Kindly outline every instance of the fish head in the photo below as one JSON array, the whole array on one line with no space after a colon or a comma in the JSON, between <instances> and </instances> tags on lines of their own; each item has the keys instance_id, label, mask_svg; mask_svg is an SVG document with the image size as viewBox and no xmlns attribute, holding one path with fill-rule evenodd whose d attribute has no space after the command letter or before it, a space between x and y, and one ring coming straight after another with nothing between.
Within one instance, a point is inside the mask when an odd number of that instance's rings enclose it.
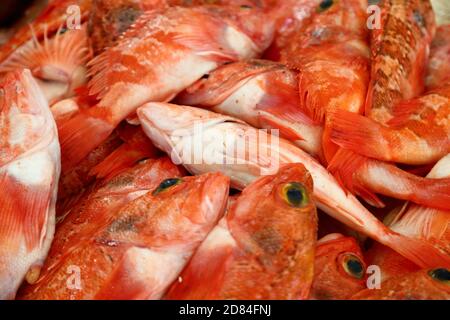
<instances>
[{"instance_id":1,"label":"fish head","mask_svg":"<svg viewBox=\"0 0 450 320\"><path fill-rule=\"evenodd\" d=\"M355 300L448 300L450 297L450 270L443 267L439 267L431 269L424 269L406 274L401 276L390 278L381 283L381 287L377 290L369 289L362 290L351 298Z\"/></svg>"},{"instance_id":2,"label":"fish head","mask_svg":"<svg viewBox=\"0 0 450 320\"><path fill-rule=\"evenodd\" d=\"M116 196L124 195L134 193L141 194L145 194L151 189L158 185L161 180L170 177L180 177L184 175L184 170L171 162L169 158L165 157L157 159L149 159L142 161L133 167L122 172L110 180L98 190L96 190L96 197L104 197L109 195Z\"/></svg>"},{"instance_id":3,"label":"fish head","mask_svg":"<svg viewBox=\"0 0 450 320\"><path fill-rule=\"evenodd\" d=\"M246 188L244 190L231 209L227 216L228 226L233 237L237 241L240 248L254 256L255 263L267 273L278 279L279 286L271 293L274 297L282 297L295 299L307 297L313 277L314 253L317 236L317 220L316 209L312 195L313 184L311 176L302 164L291 164L281 167L276 175L261 177Z\"/></svg>"},{"instance_id":4,"label":"fish head","mask_svg":"<svg viewBox=\"0 0 450 320\"><path fill-rule=\"evenodd\" d=\"M199 225L207 224L211 225L219 220L224 213L228 202L229 182L229 178L219 173L208 173L201 175L192 177L172 178L163 180L157 188L153 190L152 194L154 201L162 202L161 208L167 208L163 210L177 212L181 210L183 214L182 218L187 219L192 223Z\"/></svg>"},{"instance_id":5,"label":"fish head","mask_svg":"<svg viewBox=\"0 0 450 320\"><path fill-rule=\"evenodd\" d=\"M0 86L0 132L1 136L0 145L0 165L4 164L35 148L39 148L39 145L47 143L53 139L57 139L56 129L51 112L44 96L29 70L25 69L18 69L5 75Z\"/></svg>"},{"instance_id":6,"label":"fish head","mask_svg":"<svg viewBox=\"0 0 450 320\"><path fill-rule=\"evenodd\" d=\"M217 125L228 121L241 123L241 121L202 109L165 103L148 103L137 109L137 114L142 125L143 130L156 146L170 155L173 161L177 164L184 164L189 161L182 161L183 155L190 158L196 150L191 150L194 144L203 143L205 137L205 132Z\"/></svg>"},{"instance_id":7,"label":"fish head","mask_svg":"<svg viewBox=\"0 0 450 320\"><path fill-rule=\"evenodd\" d=\"M230 218L239 221L241 216L245 222L253 221L254 227L258 228L269 222L281 231L285 227L291 228L291 222L296 220L301 215L313 217L315 212L315 206L312 195L313 185L312 177L302 164L290 164L281 167L276 175L262 177L246 188L242 192L238 207L233 210Z\"/></svg>"},{"instance_id":8,"label":"fish head","mask_svg":"<svg viewBox=\"0 0 450 320\"><path fill-rule=\"evenodd\" d=\"M240 58L251 58L267 49L271 43L273 39L275 27L275 21L268 13L258 7L249 5L233 6L217 6L211 5L205 7L208 11L213 12L224 20L228 27L223 30L222 38L225 45L235 51ZM241 32L248 39L243 38ZM248 40L252 40L249 45Z\"/></svg>"},{"instance_id":9,"label":"fish head","mask_svg":"<svg viewBox=\"0 0 450 320\"><path fill-rule=\"evenodd\" d=\"M350 297L354 294L366 288L365 282L366 274L366 264L361 250L356 240L352 237L347 237L340 234L329 234L318 241L316 249L315 272L315 276L310 298L322 300L323 299L346 299Z\"/></svg>"}]
</instances>

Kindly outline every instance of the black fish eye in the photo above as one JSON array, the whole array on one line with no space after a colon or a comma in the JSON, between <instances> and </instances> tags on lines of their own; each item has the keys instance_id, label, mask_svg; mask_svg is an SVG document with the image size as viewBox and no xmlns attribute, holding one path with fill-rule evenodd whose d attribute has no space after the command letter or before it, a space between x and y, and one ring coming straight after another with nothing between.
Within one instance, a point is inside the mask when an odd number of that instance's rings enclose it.
<instances>
[{"instance_id":1,"label":"black fish eye","mask_svg":"<svg viewBox=\"0 0 450 320\"><path fill-rule=\"evenodd\" d=\"M171 179L167 179L161 182L159 186L154 190L153 195L156 195L168 189L173 186L180 184L182 181L182 179L178 178L169 178Z\"/></svg>"},{"instance_id":2,"label":"black fish eye","mask_svg":"<svg viewBox=\"0 0 450 320\"><path fill-rule=\"evenodd\" d=\"M292 182L284 185L282 189L282 196L285 201L291 206L296 207L301 207L305 206L309 203L309 199L308 194L305 187L301 184L297 182Z\"/></svg>"},{"instance_id":3,"label":"black fish eye","mask_svg":"<svg viewBox=\"0 0 450 320\"><path fill-rule=\"evenodd\" d=\"M364 266L360 259L356 255L350 254L345 254L345 255L342 261L342 265L347 274L358 279L362 279L364 275Z\"/></svg>"},{"instance_id":4,"label":"black fish eye","mask_svg":"<svg viewBox=\"0 0 450 320\"><path fill-rule=\"evenodd\" d=\"M330 8L334 3L334 1L332 0L324 0L319 4L318 11L318 12L322 12Z\"/></svg>"},{"instance_id":5,"label":"black fish eye","mask_svg":"<svg viewBox=\"0 0 450 320\"><path fill-rule=\"evenodd\" d=\"M450 272L448 269L442 268L438 268L440 269L436 269L429 271L429 276L435 280L442 282L448 285L450 284Z\"/></svg>"},{"instance_id":6,"label":"black fish eye","mask_svg":"<svg viewBox=\"0 0 450 320\"><path fill-rule=\"evenodd\" d=\"M62 34L66 33L68 30L66 27L64 27L60 29L58 33L59 34L61 35Z\"/></svg>"},{"instance_id":7,"label":"black fish eye","mask_svg":"<svg viewBox=\"0 0 450 320\"><path fill-rule=\"evenodd\" d=\"M413 17L414 15L414 20L416 21L419 26L423 28L426 27L425 19L424 18L422 14L418 11L414 11Z\"/></svg>"}]
</instances>

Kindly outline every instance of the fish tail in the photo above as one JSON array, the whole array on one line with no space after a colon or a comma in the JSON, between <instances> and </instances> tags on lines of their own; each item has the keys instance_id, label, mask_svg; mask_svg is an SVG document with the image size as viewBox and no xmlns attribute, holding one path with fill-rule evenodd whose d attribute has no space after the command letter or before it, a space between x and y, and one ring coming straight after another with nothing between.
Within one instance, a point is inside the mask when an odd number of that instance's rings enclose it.
<instances>
[{"instance_id":1,"label":"fish tail","mask_svg":"<svg viewBox=\"0 0 450 320\"><path fill-rule=\"evenodd\" d=\"M87 156L90 152L100 145L111 134L115 127L115 126L108 121L105 112L99 108L93 107L85 112L81 112L67 121L61 124L58 129L61 146L61 151L62 169L65 171L71 169Z\"/></svg>"},{"instance_id":2,"label":"fish tail","mask_svg":"<svg viewBox=\"0 0 450 320\"><path fill-rule=\"evenodd\" d=\"M330 135L331 141L346 149L351 150L367 157L376 158L382 160L387 160L385 155L390 153L390 148L385 139L384 138L385 128L381 125L369 118L361 115L343 110L338 110L332 113L333 126Z\"/></svg>"},{"instance_id":3,"label":"fish tail","mask_svg":"<svg viewBox=\"0 0 450 320\"><path fill-rule=\"evenodd\" d=\"M353 152L349 150L339 149L334 156L329 164L328 169L336 178L340 184L352 193L357 194L372 206L381 208L385 206L384 204L375 193L365 186L358 178L358 174L367 164L369 159Z\"/></svg>"},{"instance_id":4,"label":"fish tail","mask_svg":"<svg viewBox=\"0 0 450 320\"><path fill-rule=\"evenodd\" d=\"M392 232L381 242L388 246L406 258L417 264L419 266L423 268L428 268L443 267L450 268L450 256L442 252L426 241L418 239L407 237L397 233Z\"/></svg>"},{"instance_id":5,"label":"fish tail","mask_svg":"<svg viewBox=\"0 0 450 320\"><path fill-rule=\"evenodd\" d=\"M446 210L450 210L450 178L433 179L420 177L409 173L391 164L371 159L370 158L366 164L369 169L377 171L377 175L373 174L367 175L362 170L360 176L361 183L371 190L391 197L414 202L426 206ZM388 187L393 184L400 187L396 188Z\"/></svg>"},{"instance_id":6,"label":"fish tail","mask_svg":"<svg viewBox=\"0 0 450 320\"><path fill-rule=\"evenodd\" d=\"M339 146L334 143L331 139L331 135L332 129L330 125L326 124L323 132L322 139L322 147L323 153L326 163L330 163L336 154L339 149Z\"/></svg>"}]
</instances>

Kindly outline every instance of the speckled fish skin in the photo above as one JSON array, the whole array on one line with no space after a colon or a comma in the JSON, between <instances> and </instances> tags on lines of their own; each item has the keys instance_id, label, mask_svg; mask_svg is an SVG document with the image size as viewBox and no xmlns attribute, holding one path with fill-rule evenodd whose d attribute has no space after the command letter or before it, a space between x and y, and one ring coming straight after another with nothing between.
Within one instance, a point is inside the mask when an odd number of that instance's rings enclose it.
<instances>
[{"instance_id":1,"label":"speckled fish skin","mask_svg":"<svg viewBox=\"0 0 450 320\"><path fill-rule=\"evenodd\" d=\"M341 109L360 114L364 112L364 107L369 80L370 68L370 51L368 43L368 31L366 26L367 16L366 12L367 0L342 0L340 1L324 1L319 4L309 23L290 34L289 43L281 52L281 62L299 71L299 81L300 109L307 114L315 121L324 126L322 141L323 152L327 162L331 161L338 148L330 139L331 130L334 125L330 115L333 111Z\"/></svg>"},{"instance_id":2,"label":"speckled fish skin","mask_svg":"<svg viewBox=\"0 0 450 320\"><path fill-rule=\"evenodd\" d=\"M282 64L265 60L254 59L225 65L211 72L181 93L175 100L179 104L203 107L219 113L229 115L240 119L257 128L272 129L278 129L282 137L295 142L301 148L314 156L321 157L321 144L322 126L313 122L299 107L299 103L297 72L291 70Z\"/></svg>"},{"instance_id":3,"label":"speckled fish skin","mask_svg":"<svg viewBox=\"0 0 450 320\"><path fill-rule=\"evenodd\" d=\"M226 216L204 241L180 276L178 281L174 283L165 298L178 300L217 299L259 300L264 299L306 299L313 278L314 252L317 235L317 220L316 209L311 197L313 185L311 177L302 164L291 164L281 168L276 175L263 177L250 184L237 199ZM296 188L304 194L301 203L294 205L283 192L285 187ZM293 187L294 182L299 186Z\"/></svg>"},{"instance_id":4,"label":"speckled fish skin","mask_svg":"<svg viewBox=\"0 0 450 320\"><path fill-rule=\"evenodd\" d=\"M184 0L98 0L93 1L89 22L89 32L93 49L95 54L99 54L106 48L114 46L117 41L124 32L146 11L168 8L170 6L195 6L207 4L212 5L245 5L249 6L254 5L264 7L262 1L254 0Z\"/></svg>"},{"instance_id":5,"label":"speckled fish skin","mask_svg":"<svg viewBox=\"0 0 450 320\"><path fill-rule=\"evenodd\" d=\"M86 192L78 202L61 214L57 222L55 237L47 259L43 268L41 276L35 285L26 286L19 292L18 299L70 299L71 293L66 284L68 274L60 279L54 278L62 274L66 272L60 268L73 258L71 254L79 248L87 240L95 239L95 234L112 222L109 220L117 210L149 192L153 191L163 180L173 178L182 177L184 172L165 157L157 160L147 160L123 172L106 183ZM89 290L81 292L79 298L88 295ZM96 270L91 270L94 274L86 275L86 279L94 277ZM93 261L87 260L78 266L80 267ZM99 248L101 252L101 244L97 243Z\"/></svg>"},{"instance_id":6,"label":"speckled fish skin","mask_svg":"<svg viewBox=\"0 0 450 320\"><path fill-rule=\"evenodd\" d=\"M137 114L145 132L156 146L169 154L176 163L182 164L193 174L218 171L230 176L232 185L241 190L261 175L272 174L277 164L302 163L312 175L314 182L314 196L318 207L333 217L350 227L392 248L409 259L424 267L440 264L450 267L450 257L437 250L427 242L403 236L391 231L369 212L355 197L344 190L333 176L311 156L286 140L271 135L266 132L255 129L237 119L202 109L165 103L148 103L138 109ZM202 150L196 155L195 143L201 143ZM243 150L235 150L236 146L245 146Z\"/></svg>"},{"instance_id":7,"label":"speckled fish skin","mask_svg":"<svg viewBox=\"0 0 450 320\"><path fill-rule=\"evenodd\" d=\"M28 299L40 299L44 298L59 299L159 299L170 284L174 281L198 246L221 217L226 206L228 195L229 179L221 174L207 174L199 176L175 179L176 184L155 192L150 192L132 201L114 212L110 212L108 218L99 225L97 229L71 249L52 272L40 289L22 297ZM81 291L67 285L67 271L70 266L79 266L81 280Z\"/></svg>"},{"instance_id":8,"label":"speckled fish skin","mask_svg":"<svg viewBox=\"0 0 450 320\"><path fill-rule=\"evenodd\" d=\"M381 284L381 289L376 290L370 289L366 289L358 293L351 298L354 300L450 300L450 285L449 281L450 277L450 270L442 268L443 269L430 269L422 270L399 277L392 278L387 280Z\"/></svg>"},{"instance_id":9,"label":"speckled fish skin","mask_svg":"<svg viewBox=\"0 0 450 320\"><path fill-rule=\"evenodd\" d=\"M430 2L426 0L384 0L379 4L382 10L380 29L374 29L372 33L372 63L371 82L366 103L366 114L378 122L384 124L391 119L392 107L401 100L412 98L421 94L424 89L424 75L431 42L436 28L434 14Z\"/></svg>"},{"instance_id":10,"label":"speckled fish skin","mask_svg":"<svg viewBox=\"0 0 450 320\"><path fill-rule=\"evenodd\" d=\"M142 104L149 101L167 101L197 80L204 74L218 67L221 63L254 57L262 52L270 43L273 35L273 21L259 9L246 7L200 6L190 8L172 7L162 11L158 10L150 11L140 17L133 27L127 31L117 45L105 51L90 62L90 93L96 95L101 100L98 104L67 122L59 130L63 158L62 164L63 168L70 168L82 159L105 139L119 123L131 114Z\"/></svg>"},{"instance_id":11,"label":"speckled fish skin","mask_svg":"<svg viewBox=\"0 0 450 320\"><path fill-rule=\"evenodd\" d=\"M9 299L14 298L16 291L25 277L27 281L32 282L36 280L48 251L53 237L55 222L55 207L57 187L60 171L60 152L56 125L44 96L37 84L33 79L29 70L19 70L7 74L0 85L0 186L2 190L0 197L0 271L0 299Z\"/></svg>"},{"instance_id":12,"label":"speckled fish skin","mask_svg":"<svg viewBox=\"0 0 450 320\"><path fill-rule=\"evenodd\" d=\"M309 297L312 300L343 300L349 298L358 292L366 288L366 265L362 251L354 237L347 237L340 234L329 234L318 241L315 254L314 279Z\"/></svg>"}]
</instances>

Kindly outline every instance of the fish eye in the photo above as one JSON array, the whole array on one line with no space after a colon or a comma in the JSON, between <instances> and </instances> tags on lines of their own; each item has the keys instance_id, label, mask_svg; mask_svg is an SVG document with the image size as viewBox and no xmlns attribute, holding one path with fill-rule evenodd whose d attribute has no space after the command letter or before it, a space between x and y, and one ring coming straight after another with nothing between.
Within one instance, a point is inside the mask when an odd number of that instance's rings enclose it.
<instances>
[{"instance_id":1,"label":"fish eye","mask_svg":"<svg viewBox=\"0 0 450 320\"><path fill-rule=\"evenodd\" d=\"M415 20L419 27L425 28L426 26L425 18L423 16L419 11L414 11L413 15L414 19Z\"/></svg>"},{"instance_id":2,"label":"fish eye","mask_svg":"<svg viewBox=\"0 0 450 320\"><path fill-rule=\"evenodd\" d=\"M318 12L323 12L330 8L334 3L334 0L323 0L319 5L319 7L317 9Z\"/></svg>"},{"instance_id":3,"label":"fish eye","mask_svg":"<svg viewBox=\"0 0 450 320\"><path fill-rule=\"evenodd\" d=\"M62 27L59 31L58 35L59 34L61 35L67 32L69 30L65 27Z\"/></svg>"},{"instance_id":4,"label":"fish eye","mask_svg":"<svg viewBox=\"0 0 450 320\"><path fill-rule=\"evenodd\" d=\"M171 179L167 179L161 182L159 186L154 190L152 194L155 195L165 191L171 187L180 184L182 181L182 179L178 178L169 178Z\"/></svg>"},{"instance_id":5,"label":"fish eye","mask_svg":"<svg viewBox=\"0 0 450 320\"><path fill-rule=\"evenodd\" d=\"M448 269L442 268L438 268L440 269L436 269L429 271L429 276L435 280L443 283L449 285L450 283L450 272Z\"/></svg>"},{"instance_id":6,"label":"fish eye","mask_svg":"<svg viewBox=\"0 0 450 320\"><path fill-rule=\"evenodd\" d=\"M364 275L364 265L360 259L360 258L353 254L344 254L344 255L341 261L343 267L346 273L351 276L358 279L362 279Z\"/></svg>"},{"instance_id":7,"label":"fish eye","mask_svg":"<svg viewBox=\"0 0 450 320\"><path fill-rule=\"evenodd\" d=\"M309 199L306 188L301 184L297 182L286 183L282 188L282 196L283 198L290 206L300 208L298 207L303 207L309 204Z\"/></svg>"}]
</instances>

